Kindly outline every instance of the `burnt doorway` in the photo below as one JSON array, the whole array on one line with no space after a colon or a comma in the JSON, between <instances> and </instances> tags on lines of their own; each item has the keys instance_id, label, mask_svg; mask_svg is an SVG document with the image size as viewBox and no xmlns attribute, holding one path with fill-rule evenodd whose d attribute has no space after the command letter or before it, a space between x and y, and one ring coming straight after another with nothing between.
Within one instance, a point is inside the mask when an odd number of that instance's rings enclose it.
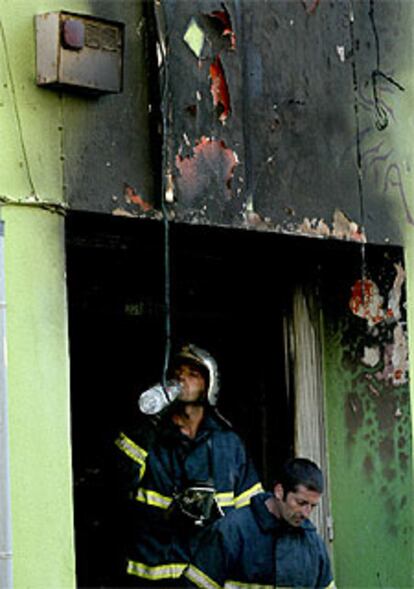
<instances>
[{"instance_id":1,"label":"burnt doorway","mask_svg":"<svg viewBox=\"0 0 414 589\"><path fill-rule=\"evenodd\" d=\"M75 524L78 587L118 587L122 540L115 536L111 481L107 471L106 457L120 429L135 418L137 394L160 380L164 358L164 244L162 223L155 220L124 219L98 215L71 213L67 220L67 275L68 285ZM304 253L296 239L240 230L173 224L170 228L171 262L171 311L173 342L191 341L210 351L218 361L221 378L220 409L245 441L265 486L269 488L276 467L294 452L294 415L286 337L286 321L299 262ZM299 264L306 269L306 260Z\"/></svg>"}]
</instances>

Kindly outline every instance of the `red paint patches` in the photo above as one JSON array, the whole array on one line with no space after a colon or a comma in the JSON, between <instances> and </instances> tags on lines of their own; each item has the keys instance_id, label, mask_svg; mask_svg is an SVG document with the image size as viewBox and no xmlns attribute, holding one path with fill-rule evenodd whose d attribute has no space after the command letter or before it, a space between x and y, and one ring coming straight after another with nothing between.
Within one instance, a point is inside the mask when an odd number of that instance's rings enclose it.
<instances>
[{"instance_id":1,"label":"red paint patches","mask_svg":"<svg viewBox=\"0 0 414 589\"><path fill-rule=\"evenodd\" d=\"M382 306L383 300L379 292L377 285L371 280L366 279L364 280L357 280L352 289L351 300L350 298L349 304L351 311L356 315L367 320L369 325L374 325L380 322L384 319L384 314Z\"/></svg>"},{"instance_id":2,"label":"red paint patches","mask_svg":"<svg viewBox=\"0 0 414 589\"><path fill-rule=\"evenodd\" d=\"M307 0L302 0L302 3L308 14L314 14L320 2L320 0L313 0L308 8L308 5Z\"/></svg>"},{"instance_id":3,"label":"red paint patches","mask_svg":"<svg viewBox=\"0 0 414 589\"><path fill-rule=\"evenodd\" d=\"M398 369L394 371L394 379L395 381L399 381L402 380L403 374L404 374L402 370L400 369Z\"/></svg>"},{"instance_id":4,"label":"red paint patches","mask_svg":"<svg viewBox=\"0 0 414 589\"><path fill-rule=\"evenodd\" d=\"M140 195L136 194L134 188L126 183L124 183L124 196L127 203L133 203L138 205L144 212L153 209L152 205L144 200Z\"/></svg>"},{"instance_id":5,"label":"red paint patches","mask_svg":"<svg viewBox=\"0 0 414 589\"><path fill-rule=\"evenodd\" d=\"M214 19L218 22L221 29L221 34L225 37L229 37L231 49L235 49L236 43L236 37L232 27L230 16L227 10L222 3L223 10L218 10L214 11L207 16Z\"/></svg>"},{"instance_id":6,"label":"red paint patches","mask_svg":"<svg viewBox=\"0 0 414 589\"><path fill-rule=\"evenodd\" d=\"M193 199L196 194L205 192L213 185L216 189L220 189L220 185L224 185L227 193L230 193L232 180L235 168L238 164L238 159L236 154L230 149L226 147L224 141L212 139L203 136L194 148L192 156L182 157L179 153L176 157L176 166L181 175L177 178L181 194L184 198Z\"/></svg>"},{"instance_id":7,"label":"red paint patches","mask_svg":"<svg viewBox=\"0 0 414 589\"><path fill-rule=\"evenodd\" d=\"M220 112L219 119L223 124L231 112L230 103L230 98L227 83L221 61L218 55L210 66L211 90L213 98L213 104Z\"/></svg>"},{"instance_id":8,"label":"red paint patches","mask_svg":"<svg viewBox=\"0 0 414 589\"><path fill-rule=\"evenodd\" d=\"M362 228L356 228L355 230L351 232L350 239L354 241L361 242L366 242L366 238L364 234L361 229Z\"/></svg>"}]
</instances>

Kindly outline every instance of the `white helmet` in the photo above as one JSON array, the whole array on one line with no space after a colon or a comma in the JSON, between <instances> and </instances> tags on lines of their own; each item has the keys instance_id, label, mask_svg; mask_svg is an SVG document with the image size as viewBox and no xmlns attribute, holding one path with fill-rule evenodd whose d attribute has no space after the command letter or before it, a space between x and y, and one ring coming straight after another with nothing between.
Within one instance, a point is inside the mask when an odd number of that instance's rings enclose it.
<instances>
[{"instance_id":1,"label":"white helmet","mask_svg":"<svg viewBox=\"0 0 414 589\"><path fill-rule=\"evenodd\" d=\"M199 366L207 373L208 379L207 401L211 406L215 406L218 400L219 384L219 376L217 364L214 358L206 351L193 344L190 343L186 344L180 349L175 358L175 364L186 360Z\"/></svg>"}]
</instances>

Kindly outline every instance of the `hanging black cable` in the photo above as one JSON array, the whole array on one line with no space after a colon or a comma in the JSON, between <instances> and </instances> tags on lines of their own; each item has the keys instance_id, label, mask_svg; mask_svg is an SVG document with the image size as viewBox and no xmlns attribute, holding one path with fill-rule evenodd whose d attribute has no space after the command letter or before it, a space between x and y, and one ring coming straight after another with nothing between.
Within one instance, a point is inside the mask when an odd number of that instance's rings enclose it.
<instances>
[{"instance_id":1,"label":"hanging black cable","mask_svg":"<svg viewBox=\"0 0 414 589\"><path fill-rule=\"evenodd\" d=\"M357 181L359 201L362 240L361 247L361 272L362 276L363 294L366 275L366 258L365 235L365 213L364 196L363 177L362 160L359 103L358 98L359 84L356 61L356 57L357 45L355 41L354 23L355 19L353 4L353 0L349 0L349 26L351 46L351 55L352 75L354 99L355 132L356 142Z\"/></svg>"},{"instance_id":2,"label":"hanging black cable","mask_svg":"<svg viewBox=\"0 0 414 589\"><path fill-rule=\"evenodd\" d=\"M170 361L172 336L171 323L171 295L170 254L170 236L169 213L165 198L167 189L168 165L168 123L171 104L169 86L168 55L168 40L166 32L164 15L161 3L156 0L154 4L158 33L158 44L160 64L161 96L162 136L162 155L161 178L161 209L163 218L164 260L164 335L165 339L163 368L162 375L162 381L163 387L166 387L167 378Z\"/></svg>"},{"instance_id":3,"label":"hanging black cable","mask_svg":"<svg viewBox=\"0 0 414 589\"><path fill-rule=\"evenodd\" d=\"M171 350L171 342L172 338L171 331L171 307L170 284L170 233L168 215L165 204L162 204L164 234L164 309L165 331L165 339L164 360L162 378L162 383L165 388L166 385L167 377L170 360Z\"/></svg>"}]
</instances>

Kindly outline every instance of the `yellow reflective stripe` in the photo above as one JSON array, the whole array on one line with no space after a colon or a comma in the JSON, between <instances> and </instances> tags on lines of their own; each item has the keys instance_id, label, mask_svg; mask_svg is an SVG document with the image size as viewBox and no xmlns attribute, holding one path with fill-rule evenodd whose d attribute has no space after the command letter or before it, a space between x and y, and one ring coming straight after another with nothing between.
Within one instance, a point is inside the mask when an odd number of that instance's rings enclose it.
<instances>
[{"instance_id":1,"label":"yellow reflective stripe","mask_svg":"<svg viewBox=\"0 0 414 589\"><path fill-rule=\"evenodd\" d=\"M128 561L127 573L141 577L150 580L158 580L172 578L179 578L182 574L187 565L182 563L172 563L154 566L149 566L143 563L132 561Z\"/></svg>"},{"instance_id":2,"label":"yellow reflective stripe","mask_svg":"<svg viewBox=\"0 0 414 589\"><path fill-rule=\"evenodd\" d=\"M240 508L250 503L250 499L255 495L261 492L263 492L263 488L261 483L257 483L239 495L235 499L235 507Z\"/></svg>"},{"instance_id":3,"label":"yellow reflective stripe","mask_svg":"<svg viewBox=\"0 0 414 589\"><path fill-rule=\"evenodd\" d=\"M217 501L221 508L222 507L229 507L234 505L234 492L224 492L222 493L215 493L215 496Z\"/></svg>"},{"instance_id":4,"label":"yellow reflective stripe","mask_svg":"<svg viewBox=\"0 0 414 589\"><path fill-rule=\"evenodd\" d=\"M165 496L153 491L147 489L139 488L136 496L136 500L140 502L145 503L149 505L163 509L167 509L173 501L172 497Z\"/></svg>"},{"instance_id":5,"label":"yellow reflective stripe","mask_svg":"<svg viewBox=\"0 0 414 589\"><path fill-rule=\"evenodd\" d=\"M249 504L251 497L263 491L262 483L257 483L236 497L234 497L234 492L224 492L216 493L215 496L220 507L229 507L234 506L237 508L239 508Z\"/></svg>"},{"instance_id":6,"label":"yellow reflective stripe","mask_svg":"<svg viewBox=\"0 0 414 589\"><path fill-rule=\"evenodd\" d=\"M188 578L194 584L202 589L220 589L222 587L215 582L209 577L196 567L190 564L185 571L184 576Z\"/></svg>"},{"instance_id":7,"label":"yellow reflective stripe","mask_svg":"<svg viewBox=\"0 0 414 589\"><path fill-rule=\"evenodd\" d=\"M126 454L133 460L145 468L145 461L149 453L139 446L132 440L125 435L125 434L121 432L120 435L115 442L118 448Z\"/></svg>"},{"instance_id":8,"label":"yellow reflective stripe","mask_svg":"<svg viewBox=\"0 0 414 589\"><path fill-rule=\"evenodd\" d=\"M330 583L325 589L336 589L336 585L333 579Z\"/></svg>"}]
</instances>

